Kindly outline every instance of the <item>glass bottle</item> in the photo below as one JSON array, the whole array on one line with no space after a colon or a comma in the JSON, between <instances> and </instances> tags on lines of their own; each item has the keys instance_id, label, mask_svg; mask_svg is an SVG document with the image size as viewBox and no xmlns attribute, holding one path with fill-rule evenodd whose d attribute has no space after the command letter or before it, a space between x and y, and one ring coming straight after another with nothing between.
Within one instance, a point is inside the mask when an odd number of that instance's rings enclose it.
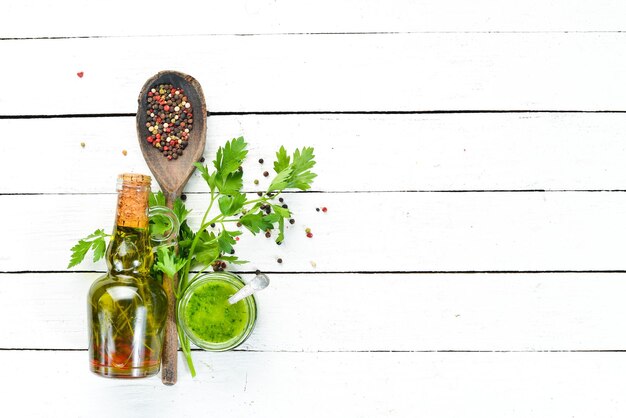
<instances>
[{"instance_id":1,"label":"glass bottle","mask_svg":"<svg viewBox=\"0 0 626 418\"><path fill-rule=\"evenodd\" d=\"M151 180L149 176L134 174L123 174L118 177L117 190L118 194L116 219L113 232L106 254L108 272L93 283L88 294L89 351L91 372L106 377L135 378L151 376L159 373L167 309L167 297L161 283L151 277L150 272L153 260L153 251L149 229L148 206ZM177 231L175 217L166 215L172 222L172 235Z\"/></svg>"}]
</instances>

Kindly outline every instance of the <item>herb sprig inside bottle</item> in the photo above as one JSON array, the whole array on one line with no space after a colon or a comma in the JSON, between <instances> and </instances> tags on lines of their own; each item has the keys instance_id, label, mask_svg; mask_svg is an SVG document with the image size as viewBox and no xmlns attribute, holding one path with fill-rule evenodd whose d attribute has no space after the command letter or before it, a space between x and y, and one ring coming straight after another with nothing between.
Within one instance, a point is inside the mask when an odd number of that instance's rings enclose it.
<instances>
[{"instance_id":1,"label":"herb sprig inside bottle","mask_svg":"<svg viewBox=\"0 0 626 418\"><path fill-rule=\"evenodd\" d=\"M179 274L179 283L175 295L180 298L194 278L211 268L215 270L221 269L225 263L242 264L247 262L234 255L233 248L242 232L236 229L229 229L230 226L241 225L254 235L272 230L278 230L276 242L281 244L284 239L284 225L292 216L291 212L278 201L278 196L286 189L308 190L316 174L311 171L315 164L313 147L298 149L290 156L283 146L277 151L273 167L276 173L267 190L259 196L251 193L250 198L242 192L243 184L243 174L242 165L248 153L247 144L242 136L231 140L218 149L212 169L201 163L195 164L210 190L208 204L198 228L195 232L187 223L189 212L182 200L176 199L173 210L180 222L177 254L172 248L159 247L153 269L153 274L161 277L163 272L170 277ZM94 251L94 262L102 257L106 236L101 229L80 242L74 247L70 267L81 262L90 248ZM196 376L191 355L190 341L179 326L178 331L181 348L185 355L191 374ZM170 228L166 220L161 223L157 217L150 226L152 233L161 233ZM160 192L150 196L150 205L163 205L165 201L164 195ZM220 212L215 216L209 217L216 204ZM211 226L219 226L217 232L208 232Z\"/></svg>"}]
</instances>

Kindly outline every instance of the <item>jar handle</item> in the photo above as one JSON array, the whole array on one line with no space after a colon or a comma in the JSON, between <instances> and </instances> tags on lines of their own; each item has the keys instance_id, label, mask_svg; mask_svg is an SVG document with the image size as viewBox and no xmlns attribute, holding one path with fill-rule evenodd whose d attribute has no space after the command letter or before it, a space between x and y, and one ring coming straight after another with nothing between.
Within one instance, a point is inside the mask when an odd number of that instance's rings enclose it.
<instances>
[{"instance_id":1,"label":"jar handle","mask_svg":"<svg viewBox=\"0 0 626 418\"><path fill-rule=\"evenodd\" d=\"M153 249L155 252L157 248L164 246L170 246L175 244L180 226L179 220L172 210L164 206L153 206L148 209L148 217L153 218L161 216L165 217L169 220L170 226L166 234L151 234L151 240L153 243Z\"/></svg>"}]
</instances>

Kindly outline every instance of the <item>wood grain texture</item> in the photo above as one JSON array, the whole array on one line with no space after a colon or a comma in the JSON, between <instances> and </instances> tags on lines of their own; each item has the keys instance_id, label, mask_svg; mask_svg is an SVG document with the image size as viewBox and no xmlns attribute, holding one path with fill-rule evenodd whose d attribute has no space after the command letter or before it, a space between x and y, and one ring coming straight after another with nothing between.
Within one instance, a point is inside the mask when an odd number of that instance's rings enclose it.
<instances>
[{"instance_id":1,"label":"wood grain texture","mask_svg":"<svg viewBox=\"0 0 626 418\"><path fill-rule=\"evenodd\" d=\"M421 1L399 0L388 2L373 0L324 0L291 2L286 0L232 0L226 3L215 1L187 1L181 11L185 23L184 27L150 24L145 4L112 0L104 4L96 3L87 8L78 0L66 0L52 4L35 0L7 3L4 13L6 18L0 29L0 37L75 36L125 36L203 34L247 34L329 32L382 32L433 31L438 32L461 31L618 31L624 29L622 17L625 11L623 3L616 0L598 0L593 2L578 0L559 0L547 2L539 0L519 1L480 0L470 3L460 0ZM171 10L171 2L155 0L149 4L153 10Z\"/></svg>"},{"instance_id":2,"label":"wood grain texture","mask_svg":"<svg viewBox=\"0 0 626 418\"><path fill-rule=\"evenodd\" d=\"M624 409L624 388L623 377L626 372L626 359L622 353L241 353L197 353L198 377L194 380L181 372L181 383L173 388L165 387L156 379L117 382L91 376L86 367L87 357L85 352L0 352L0 367L13 377L12 384L5 389L3 409L33 417L44 411L50 415L77 416L107 416L112 412L105 407L115 398L115 415L121 417L137 417L137 411L152 417L197 416L199 408L210 408L235 417L253 416L354 417L386 416L393 417L432 416L447 418L463 416L513 417L546 416L557 418L584 416L619 417ZM52 385L72 390L50 390ZM32 401L32 393L37 393L37 402Z\"/></svg>"},{"instance_id":3,"label":"wood grain texture","mask_svg":"<svg viewBox=\"0 0 626 418\"><path fill-rule=\"evenodd\" d=\"M176 56L167 58L168 68L196 76L206 93L207 106L213 112L257 112L479 110L624 110L626 106L626 84L622 82L626 64L620 57L626 41L626 33L485 33L471 34L448 33L382 35L229 36L208 38L202 36L121 38L9 40L0 42L0 55L15 57L10 66L0 67L0 78L13 81L5 84L0 101L0 115L49 115L135 112L136 94L147 77L163 69L163 61L156 58L152 45L157 44L161 50L177 50ZM34 92L44 92L51 86L64 93L51 100L47 94L24 94L24 85ZM46 71L32 74L46 62ZM85 72L83 79L76 76L79 71Z\"/></svg>"},{"instance_id":4,"label":"wood grain texture","mask_svg":"<svg viewBox=\"0 0 626 418\"><path fill-rule=\"evenodd\" d=\"M444 275L422 274L270 274L271 286L257 295L260 316L253 334L238 350L283 352L418 351L530 351L563 350L619 350L626 348L626 336L614 329L620 329L626 313L623 297L626 291L626 274L504 274ZM86 297L88 288L99 273L22 274L0 274L0 316L13 319L0 322L0 349L22 348L39 349L87 349ZM179 377L188 372L180 365ZM252 278L252 274L244 274L244 279Z\"/></svg>"},{"instance_id":5,"label":"wood grain texture","mask_svg":"<svg viewBox=\"0 0 626 418\"><path fill-rule=\"evenodd\" d=\"M204 155L209 163L214 158L217 148L231 138L244 135L250 146L249 156L244 166L245 190L255 190L253 179L262 179L262 171L271 167L275 151L283 144L290 150L307 145L315 147L318 177L314 180L313 191L360 191L445 190L626 189L623 163L626 159L626 146L623 138L626 131L626 114L456 114L434 115L328 115L283 115L209 116L208 121L208 138ZM24 168L22 158L5 158L0 165L0 177L12 180L0 182L0 193L113 193L115 175L124 172L149 172L134 138L134 117L106 118L28 119L0 119L0 131L8 138L24 138L37 152L30 154L28 164L38 175L12 176ZM197 172L186 187L187 192L203 192L208 189ZM8 155L21 155L23 145L22 141L5 141L4 148ZM72 163L60 166L52 155L58 155ZM270 163L262 166L256 161L262 157Z\"/></svg>"},{"instance_id":6,"label":"wood grain texture","mask_svg":"<svg viewBox=\"0 0 626 418\"><path fill-rule=\"evenodd\" d=\"M286 196L289 208L295 212L296 224L287 226L285 244L280 246L261 235L244 235L237 245L237 255L252 262L242 267L248 272L253 270L304 272L327 271L443 271L502 270L623 270L626 266L620 244L626 228L626 193L334 193L330 194L298 194ZM4 226L5 236L12 238L0 241L0 271L64 271L70 255L69 250L78 239L99 228L106 228L113 219L115 198L111 195L24 195L20 196L0 196L0 207L12 214L11 222ZM190 217L192 225L197 224L207 203L207 195L191 195L186 202L193 211ZM80 269L104 269L103 261L95 265L88 262L81 265ZM42 243L35 258L31 254L33 242ZM315 207L328 206L328 213L316 212ZM311 227L314 236L307 239L304 229ZM284 260L280 266L275 260L280 257Z\"/></svg>"}]
</instances>

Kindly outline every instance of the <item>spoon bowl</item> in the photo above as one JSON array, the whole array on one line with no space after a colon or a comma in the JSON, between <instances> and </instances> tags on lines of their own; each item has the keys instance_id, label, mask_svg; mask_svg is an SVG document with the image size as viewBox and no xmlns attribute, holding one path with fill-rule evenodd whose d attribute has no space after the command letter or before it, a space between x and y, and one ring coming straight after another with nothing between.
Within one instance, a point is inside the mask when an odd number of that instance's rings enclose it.
<instances>
[{"instance_id":1,"label":"spoon bowl","mask_svg":"<svg viewBox=\"0 0 626 418\"><path fill-rule=\"evenodd\" d=\"M136 119L137 133L141 150L147 164L166 197L167 201L173 203L176 198L180 196L188 180L195 169L193 164L201 158L205 148L206 136L206 119L207 111L205 99L201 86L196 79L188 75L174 71L162 71L147 80L142 88L138 98L138 109ZM193 112L193 127L189 135L188 144L182 155L175 160L165 159L160 151L145 140L150 134L146 127L148 120L147 110L150 109L147 101L148 97L147 92L157 84L169 84L183 89Z\"/></svg>"}]
</instances>

